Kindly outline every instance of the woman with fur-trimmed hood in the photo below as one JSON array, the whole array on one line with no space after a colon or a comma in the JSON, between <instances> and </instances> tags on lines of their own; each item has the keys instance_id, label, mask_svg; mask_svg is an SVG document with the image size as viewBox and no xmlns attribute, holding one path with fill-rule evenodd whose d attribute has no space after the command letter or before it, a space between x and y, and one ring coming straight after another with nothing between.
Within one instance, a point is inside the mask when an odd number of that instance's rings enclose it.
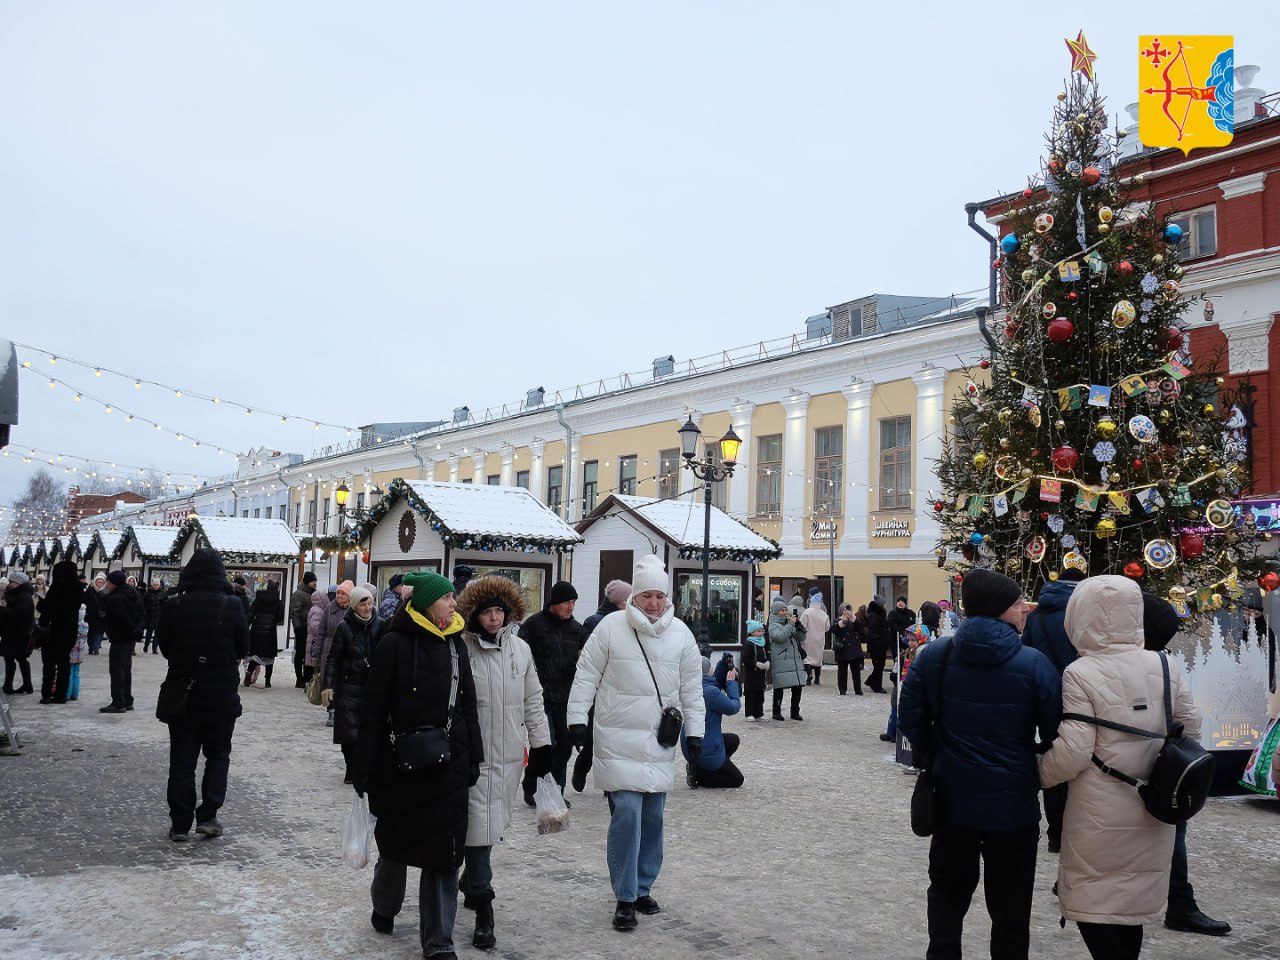
<instances>
[{"instance_id":1,"label":"woman with fur-trimmed hood","mask_svg":"<svg viewBox=\"0 0 1280 960\"><path fill-rule=\"evenodd\" d=\"M458 610L466 624L463 634L475 682L477 707L485 752L479 779L469 790L464 883L464 906L477 910L473 945L486 950L495 945L491 851L511 822L521 779L527 733L530 768L538 778L552 771L551 735L543 703L543 692L528 644L517 635L517 624L525 615L524 595L518 584L498 574L471 580L461 595Z\"/></svg>"}]
</instances>

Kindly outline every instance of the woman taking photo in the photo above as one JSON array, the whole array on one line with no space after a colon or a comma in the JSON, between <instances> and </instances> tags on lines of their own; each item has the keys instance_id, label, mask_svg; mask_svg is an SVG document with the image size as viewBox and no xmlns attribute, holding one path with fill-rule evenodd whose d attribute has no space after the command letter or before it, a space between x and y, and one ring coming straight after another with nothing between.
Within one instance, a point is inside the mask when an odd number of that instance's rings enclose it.
<instances>
[{"instance_id":1,"label":"woman taking photo","mask_svg":"<svg viewBox=\"0 0 1280 960\"><path fill-rule=\"evenodd\" d=\"M352 762L356 746L361 707L374 653L386 627L386 622L374 612L373 593L365 587L353 589L348 610L336 632L326 664L322 685L321 700L325 708L334 707L333 742L341 746L346 768L344 783L352 784Z\"/></svg>"},{"instance_id":2,"label":"woman taking photo","mask_svg":"<svg viewBox=\"0 0 1280 960\"><path fill-rule=\"evenodd\" d=\"M454 957L453 930L457 905L457 870L464 860L469 787L477 782L484 757L473 676L461 634L465 624L456 611L453 583L430 571L406 574L402 582L413 590L378 642L365 688L355 753L354 786L359 796L368 791L379 853L371 886L372 924L377 932L390 934L405 897L407 866L420 867L419 901L420 941L424 957Z\"/></svg>"},{"instance_id":3,"label":"woman taking photo","mask_svg":"<svg viewBox=\"0 0 1280 960\"><path fill-rule=\"evenodd\" d=\"M843 696L847 694L849 674L852 674L855 694L859 696L863 695L861 673L865 659L863 647L867 634L867 609L865 605L861 606L855 615L850 604L841 604L837 621L831 628L833 649L838 671L837 677L838 693Z\"/></svg>"}]
</instances>

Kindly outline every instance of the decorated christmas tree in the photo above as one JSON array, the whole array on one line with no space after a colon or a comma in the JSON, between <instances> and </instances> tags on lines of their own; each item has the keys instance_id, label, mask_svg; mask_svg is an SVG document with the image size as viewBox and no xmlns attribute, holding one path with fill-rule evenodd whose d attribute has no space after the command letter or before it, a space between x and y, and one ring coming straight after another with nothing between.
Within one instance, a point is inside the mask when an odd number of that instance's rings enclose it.
<instances>
[{"instance_id":1,"label":"decorated christmas tree","mask_svg":"<svg viewBox=\"0 0 1280 960\"><path fill-rule=\"evenodd\" d=\"M1181 289L1180 229L1148 204L1129 201L1142 178L1117 166L1120 132L1109 133L1103 100L1089 70L1074 74L1056 104L1041 170L1019 197L1011 198L997 262L1003 308L989 334L990 352L957 400L938 470L943 492L933 504L943 527L939 557L959 577L974 565L994 567L1021 581L1030 597L1066 569L1130 576L1148 591L1167 597L1184 617L1230 605L1262 570L1253 518L1234 509L1231 500L1251 485L1246 465L1224 442L1223 385L1216 357L1192 357L1181 320L1191 302Z\"/></svg>"}]
</instances>

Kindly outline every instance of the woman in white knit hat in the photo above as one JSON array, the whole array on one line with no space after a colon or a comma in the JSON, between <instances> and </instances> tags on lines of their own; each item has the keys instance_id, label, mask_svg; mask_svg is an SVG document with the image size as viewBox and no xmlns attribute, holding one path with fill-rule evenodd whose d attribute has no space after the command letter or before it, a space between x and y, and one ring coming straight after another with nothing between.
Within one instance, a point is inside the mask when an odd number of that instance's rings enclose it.
<instances>
[{"instance_id":1,"label":"woman in white knit hat","mask_svg":"<svg viewBox=\"0 0 1280 960\"><path fill-rule=\"evenodd\" d=\"M682 712L687 746L695 764L704 730L701 658L694 638L668 598L670 579L658 556L643 556L634 568L631 596L620 616L604 617L589 638L580 657L569 698L567 718L572 740L580 747L585 740L588 711L595 704L593 781L608 797L611 813L606 858L617 903L613 927L624 932L637 927L636 912L655 915L661 908L650 894L663 860L663 814L667 792L674 786L678 738L669 746L658 742L657 735L664 708L676 707Z\"/></svg>"}]
</instances>

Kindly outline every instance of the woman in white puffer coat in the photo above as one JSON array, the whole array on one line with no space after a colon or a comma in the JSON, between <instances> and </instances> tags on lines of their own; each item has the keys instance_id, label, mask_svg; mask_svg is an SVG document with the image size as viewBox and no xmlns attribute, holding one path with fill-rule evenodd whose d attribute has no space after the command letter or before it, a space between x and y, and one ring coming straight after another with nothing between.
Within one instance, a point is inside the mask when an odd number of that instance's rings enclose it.
<instances>
[{"instance_id":1,"label":"woman in white puffer coat","mask_svg":"<svg viewBox=\"0 0 1280 960\"><path fill-rule=\"evenodd\" d=\"M634 930L636 911L652 915L661 909L650 894L663 858L662 824L666 795L674 783L678 744L665 748L655 737L664 707L675 706L683 713L686 741L696 755L704 730L705 706L702 691L702 661L691 631L675 615L675 609L668 597L669 578L658 556L643 556L635 566L631 596L622 614L605 617L593 631L579 659L568 705L567 721L576 746L585 741L588 711L595 702L593 782L608 795L611 813L607 844L608 867L617 903L613 923L616 930Z\"/></svg>"},{"instance_id":2,"label":"woman in white puffer coat","mask_svg":"<svg viewBox=\"0 0 1280 960\"><path fill-rule=\"evenodd\" d=\"M1143 924L1158 921L1165 911L1176 828L1149 815L1135 787L1105 774L1092 761L1093 756L1117 770L1141 779L1149 775L1162 742L1076 720L1063 720L1051 749L1040 759L1041 786L1070 782L1064 822L1058 884L1062 916L1077 923L1093 958L1138 958L1141 949ZM1079 583L1066 607L1064 624L1068 636L1080 655L1063 674L1063 710L1165 733L1164 685L1160 654L1144 649L1143 601L1139 585L1124 576L1097 576ZM1201 718L1176 658L1168 658L1173 717L1193 740L1199 737Z\"/></svg>"}]
</instances>

